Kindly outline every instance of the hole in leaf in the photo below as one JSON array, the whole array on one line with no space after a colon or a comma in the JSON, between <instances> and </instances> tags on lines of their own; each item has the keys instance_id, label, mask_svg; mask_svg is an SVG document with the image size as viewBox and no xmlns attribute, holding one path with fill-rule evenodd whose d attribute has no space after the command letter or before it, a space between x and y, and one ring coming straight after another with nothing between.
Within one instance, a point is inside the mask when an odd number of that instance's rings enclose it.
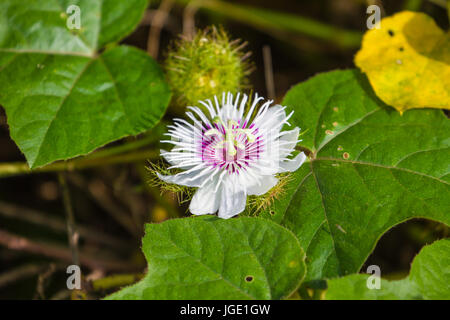
<instances>
[{"instance_id":1,"label":"hole in leaf","mask_svg":"<svg viewBox=\"0 0 450 320\"><path fill-rule=\"evenodd\" d=\"M406 277L410 270L410 266L414 258L424 245L432 243L437 240L445 238L450 234L450 228L441 223L425 219L414 218L398 225L392 228L381 237L374 250L368 258L361 269L361 273L365 273L369 265L379 265L383 277L390 279L400 279Z\"/></svg>"},{"instance_id":2,"label":"hole in leaf","mask_svg":"<svg viewBox=\"0 0 450 320\"><path fill-rule=\"evenodd\" d=\"M253 276L249 276L251 275L247 276L246 275L245 280L247 282L252 282L254 280Z\"/></svg>"},{"instance_id":3,"label":"hole in leaf","mask_svg":"<svg viewBox=\"0 0 450 320\"><path fill-rule=\"evenodd\" d=\"M394 36L394 32L392 30L388 30L388 34L392 37Z\"/></svg>"},{"instance_id":4,"label":"hole in leaf","mask_svg":"<svg viewBox=\"0 0 450 320\"><path fill-rule=\"evenodd\" d=\"M276 213L272 210L269 211L270 215L274 215Z\"/></svg>"},{"instance_id":5,"label":"hole in leaf","mask_svg":"<svg viewBox=\"0 0 450 320\"><path fill-rule=\"evenodd\" d=\"M404 49L405 48L401 47L400 46L399 51L403 52L401 51L404 51Z\"/></svg>"}]
</instances>

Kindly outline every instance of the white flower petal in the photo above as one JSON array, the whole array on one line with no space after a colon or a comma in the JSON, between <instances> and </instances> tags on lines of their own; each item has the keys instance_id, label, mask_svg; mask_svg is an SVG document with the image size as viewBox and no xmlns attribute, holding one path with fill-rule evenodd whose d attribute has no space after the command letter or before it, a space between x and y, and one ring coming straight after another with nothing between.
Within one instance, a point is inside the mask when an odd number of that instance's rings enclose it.
<instances>
[{"instance_id":1,"label":"white flower petal","mask_svg":"<svg viewBox=\"0 0 450 320\"><path fill-rule=\"evenodd\" d=\"M293 159L289 161L281 161L279 164L279 168L280 168L279 172L291 172L295 171L303 164L307 157L306 156L302 151L300 154L299 154Z\"/></svg>"},{"instance_id":2,"label":"white flower petal","mask_svg":"<svg viewBox=\"0 0 450 320\"><path fill-rule=\"evenodd\" d=\"M283 132L283 134L279 139L279 159L283 159L291 153L294 149L298 142L298 138L300 130L298 127L297 127L292 130Z\"/></svg>"},{"instance_id":3,"label":"white flower petal","mask_svg":"<svg viewBox=\"0 0 450 320\"><path fill-rule=\"evenodd\" d=\"M231 176L223 181L219 210L218 215L220 218L227 219L232 217L244 211L246 203L246 193L241 184L237 183L237 179L233 179Z\"/></svg>"},{"instance_id":4,"label":"white flower petal","mask_svg":"<svg viewBox=\"0 0 450 320\"><path fill-rule=\"evenodd\" d=\"M260 128L267 130L272 130L277 127L279 127L278 131L283 126L280 126L284 121L286 118L285 107L284 107L280 105L274 105L276 106L269 107L265 113L260 117L254 120L255 125Z\"/></svg>"},{"instance_id":5,"label":"white flower petal","mask_svg":"<svg viewBox=\"0 0 450 320\"><path fill-rule=\"evenodd\" d=\"M279 172L277 165L279 164L279 161L277 156L276 158L272 159L269 158L265 160L260 160L253 164L251 168L253 173L259 176L262 176L273 175Z\"/></svg>"},{"instance_id":6,"label":"white flower petal","mask_svg":"<svg viewBox=\"0 0 450 320\"><path fill-rule=\"evenodd\" d=\"M189 209L192 214L197 215L211 214L215 213L219 208L221 191L220 187L218 192L215 192L216 185L217 183L217 179L214 179L206 184L205 186L199 188L195 193L190 203Z\"/></svg>"},{"instance_id":7,"label":"white flower petal","mask_svg":"<svg viewBox=\"0 0 450 320\"><path fill-rule=\"evenodd\" d=\"M160 153L161 155L170 165L175 166L182 162L183 161L177 160L175 160L170 157L171 153L163 149L160 149Z\"/></svg>"},{"instance_id":8,"label":"white flower petal","mask_svg":"<svg viewBox=\"0 0 450 320\"><path fill-rule=\"evenodd\" d=\"M190 172L185 174L184 172L178 174L165 176L158 173L157 174L158 177L162 180L168 183L176 184L191 187L199 187L205 180L210 178L210 176L206 175L206 176L201 174L202 170L198 170L196 171Z\"/></svg>"},{"instance_id":9,"label":"white flower petal","mask_svg":"<svg viewBox=\"0 0 450 320\"><path fill-rule=\"evenodd\" d=\"M265 176L260 179L260 184L257 183L247 188L247 194L250 195L258 195L256 196L262 195L269 191L272 188L278 183L278 179L276 177L272 176Z\"/></svg>"}]
</instances>

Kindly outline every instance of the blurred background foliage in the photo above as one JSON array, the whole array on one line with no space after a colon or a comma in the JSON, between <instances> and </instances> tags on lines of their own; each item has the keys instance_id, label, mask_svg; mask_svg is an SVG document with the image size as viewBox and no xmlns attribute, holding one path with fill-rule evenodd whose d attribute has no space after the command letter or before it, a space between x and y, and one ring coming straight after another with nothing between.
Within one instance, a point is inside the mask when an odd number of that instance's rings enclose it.
<instances>
[{"instance_id":1,"label":"blurred background foliage","mask_svg":"<svg viewBox=\"0 0 450 320\"><path fill-rule=\"evenodd\" d=\"M136 282L145 270L145 262L139 249L144 222L158 222L171 218L187 215L186 204L179 206L177 197L169 192L160 196L160 190L147 184L146 162L141 160L135 162L131 159L129 164L99 164L66 174L80 239L79 248L84 280L84 290L70 293L66 288L65 268L72 258L67 243L66 225L61 190L56 173L43 173L0 178L0 299L74 299L97 298L122 285ZM165 0L152 2L137 29L122 42L147 51L160 62L164 62L168 55L167 48L178 39L180 34L192 35L194 31L212 25L222 26L233 39L241 39L249 43L244 51L253 53L249 58L255 67L248 80L254 91L279 101L290 87L322 71L354 67L353 58L360 45L361 38L366 29L366 9L369 4L378 4L382 9L382 17L403 10L422 11L433 17L441 29L448 30L449 26L445 0L391 0L379 1L349 0L281 0L277 1L257 0L226 1L222 0ZM424 244L449 236L449 229L432 221L412 220L395 227L383 236L365 265L376 264L380 266L384 277L394 279L406 276L413 258ZM165 129L164 123L140 137L130 138L114 143L119 153L128 148L159 150L159 137ZM14 143L10 138L4 112L0 107L0 163L25 160Z\"/></svg>"}]
</instances>

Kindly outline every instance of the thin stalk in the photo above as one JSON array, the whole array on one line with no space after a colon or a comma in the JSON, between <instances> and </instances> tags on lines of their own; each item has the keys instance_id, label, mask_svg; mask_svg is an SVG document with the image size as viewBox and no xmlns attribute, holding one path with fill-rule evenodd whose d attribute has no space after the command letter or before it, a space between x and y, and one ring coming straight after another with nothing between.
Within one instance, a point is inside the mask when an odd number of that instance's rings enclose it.
<instances>
[{"instance_id":1,"label":"thin stalk","mask_svg":"<svg viewBox=\"0 0 450 320\"><path fill-rule=\"evenodd\" d=\"M162 0L161 4L152 19L150 27L149 36L147 43L147 52L155 59L157 59L159 50L160 38L161 29L162 29L173 6L173 0Z\"/></svg>"},{"instance_id":2,"label":"thin stalk","mask_svg":"<svg viewBox=\"0 0 450 320\"><path fill-rule=\"evenodd\" d=\"M71 251L73 264L78 266L79 264L78 242L79 236L76 230L73 208L71 202L70 194L66 179L65 172L59 172L58 175L59 182L61 186L66 217L67 230L69 246Z\"/></svg>"},{"instance_id":3,"label":"thin stalk","mask_svg":"<svg viewBox=\"0 0 450 320\"><path fill-rule=\"evenodd\" d=\"M269 99L276 99L276 96L274 82L273 68L272 61L271 49L270 46L266 45L263 48L264 71L265 75L265 79L266 85L267 95Z\"/></svg>"},{"instance_id":4,"label":"thin stalk","mask_svg":"<svg viewBox=\"0 0 450 320\"><path fill-rule=\"evenodd\" d=\"M290 32L302 34L315 38L330 42L344 48L354 48L359 46L361 41L362 36L361 32L344 29L302 16L282 12L278 12L249 6L240 5L224 1L216 0L198 0L194 3L200 8L206 9L257 28L270 33L274 33L274 31ZM189 4L191 0L177 0L178 3L185 5Z\"/></svg>"},{"instance_id":5,"label":"thin stalk","mask_svg":"<svg viewBox=\"0 0 450 320\"><path fill-rule=\"evenodd\" d=\"M148 145L154 142L159 138L154 136L156 135L150 134L142 138L135 140L126 140L126 142L116 146L101 149L85 157L91 159L109 157L115 155L121 154L129 151L136 150L140 148Z\"/></svg>"},{"instance_id":6,"label":"thin stalk","mask_svg":"<svg viewBox=\"0 0 450 320\"><path fill-rule=\"evenodd\" d=\"M66 232L66 224L64 220L49 214L33 209L6 202L0 200L0 215L13 219L17 219L29 223L51 229L56 232ZM113 248L123 250L129 250L130 247L122 240L109 235L88 226L77 225L77 229L80 235L80 237L100 244L107 245Z\"/></svg>"},{"instance_id":7,"label":"thin stalk","mask_svg":"<svg viewBox=\"0 0 450 320\"><path fill-rule=\"evenodd\" d=\"M19 266L13 269L0 274L0 288L20 280L26 278L34 276L40 273L45 267L46 266L40 265L32 264L29 264L25 265Z\"/></svg>"},{"instance_id":8,"label":"thin stalk","mask_svg":"<svg viewBox=\"0 0 450 320\"><path fill-rule=\"evenodd\" d=\"M0 230L0 244L11 250L16 250L23 251L56 259L68 262L72 262L72 257L67 248L58 245L34 241L18 235L13 234L3 230ZM120 260L103 259L97 255L94 256L90 254L81 251L79 257L81 265L83 265L91 269L97 269L113 271L129 271L138 269L139 267L133 264L125 263Z\"/></svg>"},{"instance_id":9,"label":"thin stalk","mask_svg":"<svg viewBox=\"0 0 450 320\"><path fill-rule=\"evenodd\" d=\"M75 173L69 176L69 181L76 186L81 190L87 191L92 198L101 207L115 220L131 235L136 238L136 237L140 238L141 234L141 231L127 212L122 210L113 199L109 193L107 189L105 184L98 179L96 183L96 187L89 187L90 183L84 179L81 175Z\"/></svg>"},{"instance_id":10,"label":"thin stalk","mask_svg":"<svg viewBox=\"0 0 450 320\"><path fill-rule=\"evenodd\" d=\"M94 158L86 157L78 158L66 161L61 161L50 164L46 166L34 169L30 169L26 162L4 163L0 163L0 178L37 173L82 170L100 166L128 163L137 162L149 159L154 159L159 156L159 152L152 150L145 150L141 151L136 151L125 154L101 157L92 157Z\"/></svg>"}]
</instances>

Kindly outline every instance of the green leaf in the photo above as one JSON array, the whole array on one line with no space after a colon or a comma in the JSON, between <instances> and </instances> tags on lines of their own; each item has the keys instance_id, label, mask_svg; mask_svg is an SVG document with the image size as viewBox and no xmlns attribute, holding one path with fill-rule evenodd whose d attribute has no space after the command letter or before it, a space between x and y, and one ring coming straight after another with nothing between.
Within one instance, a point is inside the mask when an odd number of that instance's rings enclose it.
<instances>
[{"instance_id":1,"label":"green leaf","mask_svg":"<svg viewBox=\"0 0 450 320\"><path fill-rule=\"evenodd\" d=\"M44 165L56 160L67 159L88 153L105 144L123 137L140 133L152 128L162 117L170 98L170 91L159 66L143 51L125 46L118 46L100 53L96 52L108 42L119 41L137 25L147 5L147 0L117 1L88 0L84 1L22 1L9 0L0 2L0 103L5 108L12 138L24 154L31 168ZM81 11L81 30L69 30L66 26L66 8L71 4L77 4Z\"/></svg>"},{"instance_id":2,"label":"green leaf","mask_svg":"<svg viewBox=\"0 0 450 320\"><path fill-rule=\"evenodd\" d=\"M339 278L327 280L328 288L325 294L325 299L328 300L414 300L423 299L423 298L414 283L407 279L392 281L381 279L380 289L369 289L367 283L369 279L369 275L359 274L353 274Z\"/></svg>"},{"instance_id":3,"label":"green leaf","mask_svg":"<svg viewBox=\"0 0 450 320\"><path fill-rule=\"evenodd\" d=\"M446 300L450 299L450 240L444 239L423 248L413 261L411 268L410 275L405 279L394 281L389 281L382 279L380 289L368 289L367 282L369 275L357 274L346 276L341 278L333 279L327 281L328 287L325 298L329 300L352 299L370 300L399 299L439 299Z\"/></svg>"},{"instance_id":4,"label":"green leaf","mask_svg":"<svg viewBox=\"0 0 450 320\"><path fill-rule=\"evenodd\" d=\"M106 44L113 42L117 42L134 30L141 19L148 4L148 0L129 0L125 1L115 0L30 0L26 1L16 0L2 0L0 4L0 52L18 53L23 52L27 53L31 52L44 54L53 53L72 55L79 55L91 57ZM66 24L69 17L73 16L74 12L65 13L70 5L77 5L80 9L81 30L69 29Z\"/></svg>"},{"instance_id":5,"label":"green leaf","mask_svg":"<svg viewBox=\"0 0 450 320\"><path fill-rule=\"evenodd\" d=\"M422 217L450 224L449 163L450 156L449 121L440 110L413 110L405 112L402 116L376 98L364 75L355 70L347 70L321 74L291 89L282 103L296 110L290 122L303 130L301 146L311 151L310 160L292 175L292 179L283 195L268 212L264 212L262 216L273 220L293 231L307 254L308 280L328 278L357 272L374 248L379 238L388 230L397 224L415 217Z\"/></svg>"},{"instance_id":6,"label":"green leaf","mask_svg":"<svg viewBox=\"0 0 450 320\"><path fill-rule=\"evenodd\" d=\"M425 299L441 299L450 300L450 239L437 241L430 245L423 248L413 262L409 278L414 282Z\"/></svg>"},{"instance_id":7,"label":"green leaf","mask_svg":"<svg viewBox=\"0 0 450 320\"><path fill-rule=\"evenodd\" d=\"M298 287L305 273L304 254L294 235L286 229L265 219L244 217L226 220L208 216L203 217L176 219L157 224L148 224L143 242L143 251L148 262L148 273L140 282L111 295L107 299L278 299L287 297Z\"/></svg>"}]
</instances>

